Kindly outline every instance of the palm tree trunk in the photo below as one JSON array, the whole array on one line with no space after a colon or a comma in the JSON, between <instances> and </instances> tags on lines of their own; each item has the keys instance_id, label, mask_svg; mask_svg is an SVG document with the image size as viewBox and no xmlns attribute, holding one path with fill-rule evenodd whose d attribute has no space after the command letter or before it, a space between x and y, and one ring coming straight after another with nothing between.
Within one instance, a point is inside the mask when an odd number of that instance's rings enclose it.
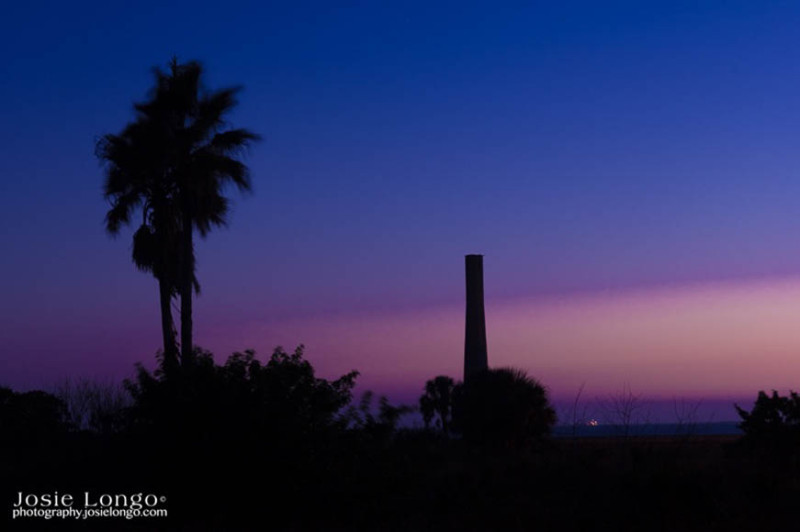
<instances>
[{"instance_id":1,"label":"palm tree trunk","mask_svg":"<svg viewBox=\"0 0 800 532\"><path fill-rule=\"evenodd\" d=\"M182 239L181 237L182 255L181 266L183 270L180 277L181 287L181 364L185 365L190 364L193 358L192 321L192 284L194 268L194 263L192 235L192 223L191 214L188 210L188 206L184 203Z\"/></svg>"},{"instance_id":2,"label":"palm tree trunk","mask_svg":"<svg viewBox=\"0 0 800 532\"><path fill-rule=\"evenodd\" d=\"M169 375L177 366L177 348L175 334L174 323L171 310L171 296L169 283L159 278L159 286L161 317L161 321L163 344L163 369Z\"/></svg>"}]
</instances>

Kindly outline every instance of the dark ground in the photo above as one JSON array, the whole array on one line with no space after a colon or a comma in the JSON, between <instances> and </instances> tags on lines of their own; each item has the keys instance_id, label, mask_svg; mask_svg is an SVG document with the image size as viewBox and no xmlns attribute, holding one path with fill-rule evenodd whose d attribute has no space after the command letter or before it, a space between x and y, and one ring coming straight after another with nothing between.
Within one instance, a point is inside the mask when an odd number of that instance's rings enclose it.
<instances>
[{"instance_id":1,"label":"dark ground","mask_svg":"<svg viewBox=\"0 0 800 532\"><path fill-rule=\"evenodd\" d=\"M185 442L140 443L78 434L3 452L0 473L7 516L18 491L76 493L153 492L167 497L168 518L95 519L78 523L32 519L9 521L11 529L36 530L421 530L774 530L797 526L800 489L799 453L791 449L755 449L743 444L738 437L720 436L553 440L528 449L483 448L435 438L423 433L402 432L393 440L366 439L362 434L330 441L261 444L236 441L217 444L212 452Z\"/></svg>"}]
</instances>

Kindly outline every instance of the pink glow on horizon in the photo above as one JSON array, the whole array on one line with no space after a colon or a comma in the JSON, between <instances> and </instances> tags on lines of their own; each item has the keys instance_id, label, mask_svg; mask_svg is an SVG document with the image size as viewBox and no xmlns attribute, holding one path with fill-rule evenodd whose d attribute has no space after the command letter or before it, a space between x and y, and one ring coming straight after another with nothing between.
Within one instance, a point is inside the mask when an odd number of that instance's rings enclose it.
<instances>
[{"instance_id":1,"label":"pink glow on horizon","mask_svg":"<svg viewBox=\"0 0 800 532\"><path fill-rule=\"evenodd\" d=\"M502 301L491 299L491 284L487 284L486 307L490 366L520 366L548 386L554 401L569 402L584 382L584 397L589 400L618 392L626 384L648 399L696 398L710 401L723 399L752 400L759 389L786 391L800 387L800 278L699 285L577 296ZM291 351L298 343L306 344L306 355L322 377L333 378L356 368L360 373L359 387L388 395L396 402L415 402L426 379L443 373L460 380L463 369L464 310L462 305L380 314L348 314L279 320L263 318L241 322L231 315L199 299L196 342L213 352L220 363L233 351L253 347L264 360L277 344ZM18 388L49 388L67 376L120 379L132 375L135 361L152 368L160 336L155 308L125 314L125 320L109 305L97 317L87 309L64 313L56 326L36 328L25 316L19 316L19 324L2 331L2 341L16 356L7 360L3 384Z\"/></svg>"},{"instance_id":2,"label":"pink glow on horizon","mask_svg":"<svg viewBox=\"0 0 800 532\"><path fill-rule=\"evenodd\" d=\"M717 284L677 289L666 289L538 303L532 302L499 306L493 321L493 361L495 365L514 365L526 368L546 382L556 395L568 394L583 382L599 393L615 393L626 383L649 396L715 397L752 394L759 389L787 389L795 385L800 374L800 329L796 326L800 313L800 280L788 280Z\"/></svg>"},{"instance_id":3,"label":"pink glow on horizon","mask_svg":"<svg viewBox=\"0 0 800 532\"><path fill-rule=\"evenodd\" d=\"M555 399L569 399L583 383L591 396L618 392L625 383L650 398L692 397L697 398L750 397L759 389L787 390L798 385L800 367L800 279L779 279L571 297L508 301L486 300L490 366L520 366L547 385ZM396 393L413 398L427 378L440 374L461 378L463 350L463 308L451 307L393 314L340 316L265 322L254 321L234 328L210 328L197 339L219 355L230 352L229 345L253 346L265 357L276 344L291 349L300 342L306 344L306 353L322 377L334 377L352 369L361 371L361 384L380 393Z\"/></svg>"}]
</instances>

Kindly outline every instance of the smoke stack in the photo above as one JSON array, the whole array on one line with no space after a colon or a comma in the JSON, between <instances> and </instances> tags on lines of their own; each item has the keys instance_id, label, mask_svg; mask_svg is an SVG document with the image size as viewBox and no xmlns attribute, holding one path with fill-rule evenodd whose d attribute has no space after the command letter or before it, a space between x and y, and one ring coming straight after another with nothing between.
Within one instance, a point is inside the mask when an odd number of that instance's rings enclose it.
<instances>
[{"instance_id":1,"label":"smoke stack","mask_svg":"<svg viewBox=\"0 0 800 532\"><path fill-rule=\"evenodd\" d=\"M488 369L488 362L484 304L483 277L483 255L465 255L466 275L466 318L465 337L464 378L465 382L472 375Z\"/></svg>"}]
</instances>

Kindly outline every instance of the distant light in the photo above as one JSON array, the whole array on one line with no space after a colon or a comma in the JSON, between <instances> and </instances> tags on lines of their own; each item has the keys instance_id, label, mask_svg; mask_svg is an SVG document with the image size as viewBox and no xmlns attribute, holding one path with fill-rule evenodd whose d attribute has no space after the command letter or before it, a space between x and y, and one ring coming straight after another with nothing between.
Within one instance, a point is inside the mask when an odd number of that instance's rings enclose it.
<instances>
[{"instance_id":1,"label":"distant light","mask_svg":"<svg viewBox=\"0 0 800 532\"><path fill-rule=\"evenodd\" d=\"M599 423L597 420L593 419L592 419L586 422L587 427L588 426L595 427L599 425Z\"/></svg>"}]
</instances>

